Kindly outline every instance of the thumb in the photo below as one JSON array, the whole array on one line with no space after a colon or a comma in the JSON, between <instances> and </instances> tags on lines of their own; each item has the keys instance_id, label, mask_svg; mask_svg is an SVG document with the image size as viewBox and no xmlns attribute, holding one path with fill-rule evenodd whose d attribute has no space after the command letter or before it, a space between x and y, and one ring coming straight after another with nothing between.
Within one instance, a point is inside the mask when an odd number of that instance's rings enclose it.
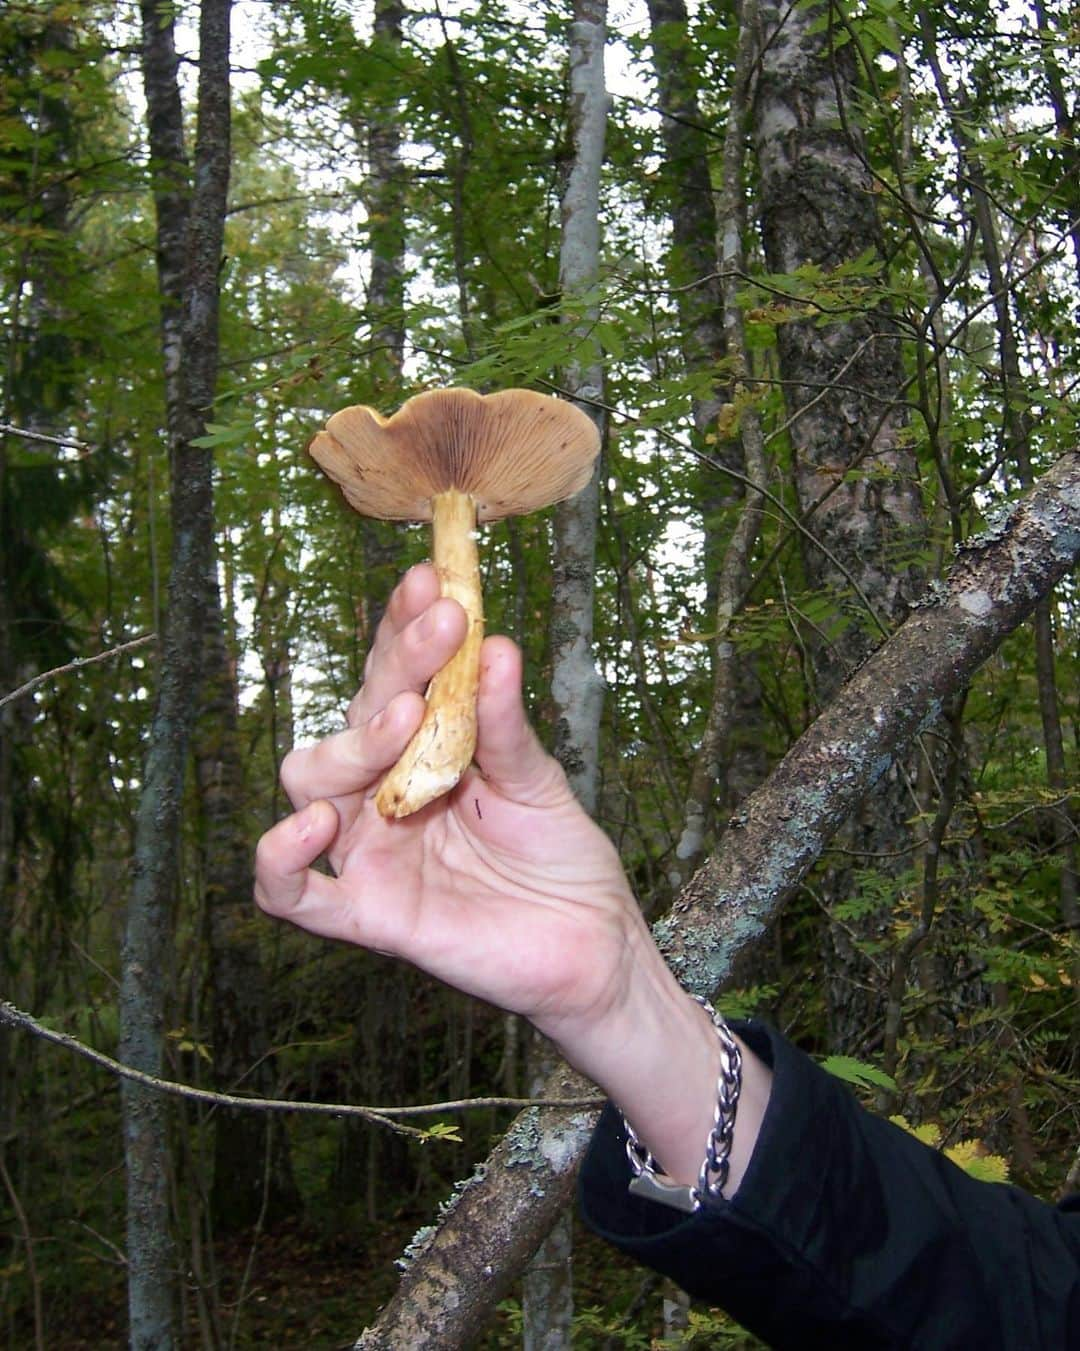
<instances>
[{"instance_id":1,"label":"thumb","mask_svg":"<svg viewBox=\"0 0 1080 1351\"><path fill-rule=\"evenodd\" d=\"M531 806L555 806L574 799L561 767L543 748L526 716L522 695L522 657L516 645L505 637L492 637L485 640L482 650L478 704L478 732L475 761L484 777L509 799Z\"/></svg>"}]
</instances>

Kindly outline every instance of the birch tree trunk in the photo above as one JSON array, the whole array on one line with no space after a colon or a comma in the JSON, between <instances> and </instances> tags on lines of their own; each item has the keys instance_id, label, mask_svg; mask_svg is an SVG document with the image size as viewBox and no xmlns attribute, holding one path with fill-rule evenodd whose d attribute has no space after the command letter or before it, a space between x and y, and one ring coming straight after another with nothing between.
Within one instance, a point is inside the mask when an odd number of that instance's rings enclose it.
<instances>
[{"instance_id":1,"label":"birch tree trunk","mask_svg":"<svg viewBox=\"0 0 1080 1351\"><path fill-rule=\"evenodd\" d=\"M379 88L366 95L363 112L352 128L367 162L363 189L370 266L363 318L368 336L367 373L374 403L389 414L400 401L406 340L406 170L401 158L402 137L399 100ZM352 1023L347 1085L364 1101L399 1101L405 1092L410 975L399 966L360 952L352 956L354 1002L348 1010ZM333 1180L334 1192L349 1204L363 1196L368 1220L375 1221L383 1195L410 1186L413 1173L405 1140L363 1122L346 1120L341 1127ZM397 525L362 516L356 520L360 553L357 604L362 649L369 649L391 591L403 567L405 536ZM407 8L400 0L375 0L372 47L388 71L402 65L402 30Z\"/></svg>"},{"instance_id":2,"label":"birch tree trunk","mask_svg":"<svg viewBox=\"0 0 1080 1351\"><path fill-rule=\"evenodd\" d=\"M744 725L750 712L745 694L747 674L730 637L732 623L741 607L750 578L750 563L761 522L762 498L751 490L745 497L737 520L730 534L713 590L716 636L714 641L712 695L701 742L693 765L683 811L683 828L669 870L669 882L674 892L687 882L703 861L714 815L742 797L750 769L746 755L734 751L731 734L737 723ZM733 376L725 392L732 411L746 398L751 369L735 278L747 271L743 241L746 227L743 187L746 127L756 38L756 6L753 0L743 0L724 145L718 218L720 270L727 283L723 310L724 340ZM739 461L747 480L764 489L767 475L763 430L756 406L746 401L734 416L735 431L717 438L721 463Z\"/></svg>"},{"instance_id":3,"label":"birch tree trunk","mask_svg":"<svg viewBox=\"0 0 1080 1351\"><path fill-rule=\"evenodd\" d=\"M594 580L600 465L584 491L555 509L551 641L554 752L584 808L591 813L596 810L603 683L592 653ZM560 254L560 290L564 297L582 295L595 285L599 272L600 228L600 177L603 160L608 100L605 85L606 0L575 0L569 39L570 116L572 159L562 202L562 232ZM572 1216L564 1209L535 1256L523 1284L523 1351L560 1351L571 1346L573 1309L572 1258ZM564 390L596 422L602 442L604 429L602 353L590 334L587 316L578 333L573 359L563 375ZM529 1075L531 1090L537 1091L552 1071L552 1056L533 1038Z\"/></svg>"},{"instance_id":4,"label":"birch tree trunk","mask_svg":"<svg viewBox=\"0 0 1080 1351\"><path fill-rule=\"evenodd\" d=\"M158 260L167 400L172 546L167 613L162 638L156 707L149 735L137 821L133 881L124 934L121 986L121 1060L148 1073L161 1074L171 931L177 881L184 770L200 681L200 642L213 559L211 452L192 443L202 434L215 389L218 353L218 285L229 169L229 0L202 0L199 29L200 54L195 172L189 206L182 189L186 174L171 4L147 0L142 5L144 75L158 223ZM123 1093L125 1158L127 1173L127 1239L130 1345L140 1351L163 1351L177 1344L174 1318L177 1266L170 1230L168 1194L168 1121L164 1099L125 1080Z\"/></svg>"},{"instance_id":5,"label":"birch tree trunk","mask_svg":"<svg viewBox=\"0 0 1080 1351\"><path fill-rule=\"evenodd\" d=\"M715 999L736 962L762 936L834 833L909 747L921 728L938 716L944 700L966 686L975 672L1080 558L1080 450L1065 456L983 536L968 541L947 579L913 609L902 626L871 656L755 793L654 933L686 989ZM397 1351L402 1347L448 1351L470 1346L550 1222L567 1200L596 1116L564 1107L523 1112L486 1162L460 1187L437 1228L418 1235L411 1248L400 1288L376 1321L356 1342L357 1351ZM589 1087L561 1068L544 1088L552 1096L572 1096Z\"/></svg>"},{"instance_id":6,"label":"birch tree trunk","mask_svg":"<svg viewBox=\"0 0 1080 1351\"><path fill-rule=\"evenodd\" d=\"M906 419L901 397L902 374L898 328L885 305L871 302L859 318L821 326L812 319L780 325L777 336L788 411L798 502L808 525L828 546L829 552L806 546L805 568L810 585L833 590L854 621L819 663L819 689L824 700L902 614L922 579L916 557L925 544L925 525L915 457L901 435ZM792 273L808 263L830 270L869 251L882 256L874 192L851 122L854 75L850 45L831 51L823 8L761 0L760 72L753 131L760 173L761 225L767 265L772 273ZM851 595L853 579L878 618L869 615L860 597Z\"/></svg>"},{"instance_id":7,"label":"birch tree trunk","mask_svg":"<svg viewBox=\"0 0 1080 1351\"><path fill-rule=\"evenodd\" d=\"M920 583L927 536L915 456L902 435L906 423L899 332L887 306L868 294L864 312L843 322L817 323L815 317L778 326L779 365L786 400L796 495L803 522L824 547L803 541L803 568L809 587L835 598L837 620L828 643L812 640L814 711L825 704L883 634L894 628ZM834 48L825 8L761 0L760 68L753 131L759 167L761 225L768 271L788 275L809 264L828 270L870 252L882 258L874 192L852 115L855 74L851 44ZM848 932L833 925L824 940L831 1039L838 1048L858 1055L881 1022L881 999ZM895 773L878 784L860 819L851 823L845 845L851 854L875 860L900 857L909 840L906 824L916 809L911 768L900 764ZM851 868L832 868L826 884L829 899L847 898L854 884ZM853 928L861 939L881 940L881 916L870 915Z\"/></svg>"},{"instance_id":8,"label":"birch tree trunk","mask_svg":"<svg viewBox=\"0 0 1080 1351\"><path fill-rule=\"evenodd\" d=\"M599 462L590 485L574 498L556 508L554 520L554 583L551 627L552 693L556 711L554 750L585 810L594 810L597 795L599 723L604 687L592 655L594 570L600 470ZM599 192L608 100L604 84L605 0L576 0L570 34L570 114L574 154L562 203L562 238L560 254L560 289L564 298L582 294L595 284L599 268ZM601 356L587 319L580 325L574 358L563 373L564 390L595 421L603 439L603 372Z\"/></svg>"}]
</instances>

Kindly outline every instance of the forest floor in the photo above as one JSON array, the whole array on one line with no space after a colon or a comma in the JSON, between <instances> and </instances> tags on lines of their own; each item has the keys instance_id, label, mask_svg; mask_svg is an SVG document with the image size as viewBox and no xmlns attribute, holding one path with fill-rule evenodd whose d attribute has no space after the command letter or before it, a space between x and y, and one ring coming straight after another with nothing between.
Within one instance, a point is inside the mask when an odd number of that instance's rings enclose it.
<instances>
[{"instance_id":1,"label":"forest floor","mask_svg":"<svg viewBox=\"0 0 1080 1351\"><path fill-rule=\"evenodd\" d=\"M399 1276L393 1263L418 1226L415 1216L366 1226L364 1232L331 1234L297 1222L260 1235L253 1251L251 1235L238 1236L221 1245L215 1255L218 1290L214 1317L189 1287L183 1347L196 1351L217 1347L237 1351L271 1347L278 1351L348 1351L365 1325L393 1293ZM575 1238L575 1295L584 1323L574 1341L575 1347L647 1348L661 1334L659 1281L644 1275L579 1226ZM122 1275L83 1292L61 1321L45 1309L48 1351L102 1351L126 1347L126 1296ZM512 1299L500 1308L488 1331L475 1344L475 1351L501 1351L522 1345L517 1302ZM632 1304L643 1306L620 1335L620 1310ZM26 1347L34 1346L33 1329L26 1327Z\"/></svg>"}]
</instances>

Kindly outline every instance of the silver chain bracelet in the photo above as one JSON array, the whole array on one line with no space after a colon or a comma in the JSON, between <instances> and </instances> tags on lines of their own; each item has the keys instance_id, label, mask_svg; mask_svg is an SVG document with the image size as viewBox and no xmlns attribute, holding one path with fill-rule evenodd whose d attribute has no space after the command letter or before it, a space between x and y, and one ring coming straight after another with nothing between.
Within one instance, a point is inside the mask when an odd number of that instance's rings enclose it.
<instances>
[{"instance_id":1,"label":"silver chain bracelet","mask_svg":"<svg viewBox=\"0 0 1080 1351\"><path fill-rule=\"evenodd\" d=\"M739 1046L723 1017L702 997L690 995L709 1014L721 1046L721 1058L713 1125L705 1144L705 1152L696 1187L680 1185L658 1173L656 1160L640 1140L624 1114L623 1122L627 1137L626 1150L633 1177L629 1185L630 1192L690 1213L699 1210L703 1194L719 1199L727 1182L736 1114L741 1087L742 1060Z\"/></svg>"}]
</instances>

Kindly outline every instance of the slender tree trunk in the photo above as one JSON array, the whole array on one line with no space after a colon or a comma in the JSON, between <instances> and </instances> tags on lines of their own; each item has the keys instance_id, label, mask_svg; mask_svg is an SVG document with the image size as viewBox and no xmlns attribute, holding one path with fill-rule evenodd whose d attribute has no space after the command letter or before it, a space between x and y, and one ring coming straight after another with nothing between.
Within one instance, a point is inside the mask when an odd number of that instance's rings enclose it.
<instances>
[{"instance_id":1,"label":"slender tree trunk","mask_svg":"<svg viewBox=\"0 0 1080 1351\"><path fill-rule=\"evenodd\" d=\"M10 704L0 709L0 979L5 990L10 989L14 965L11 954L11 944L15 872L13 796L13 739L15 710ZM7 694L16 685L11 636L7 551L0 541L0 692ZM0 1033L0 1135L5 1137L14 1126L17 1095L11 1029L3 1028ZM6 520L7 475L8 471L6 435L0 434L0 525Z\"/></svg>"},{"instance_id":2,"label":"slender tree trunk","mask_svg":"<svg viewBox=\"0 0 1080 1351\"><path fill-rule=\"evenodd\" d=\"M885 304L868 295L865 311L854 319L822 326L811 319L780 325L777 336L780 372L784 384L797 499L803 521L825 548L804 544L803 570L811 589L830 592L845 623L827 644L812 642L816 703L825 702L899 619L919 582L926 535L915 456L905 441L899 332ZM760 77L754 108L754 136L760 172L760 208L766 263L771 272L789 274L808 264L828 270L871 251L882 256L875 198L851 116L855 80L851 45L831 47L826 8L761 0ZM880 1024L882 995L844 931L833 926L825 945L832 1040L839 1048L857 1053ZM873 858L899 854L907 842L906 822L914 811L910 769L901 767L878 787L844 842L851 851ZM849 868L834 869L826 882L830 898L845 899L854 884ZM862 938L880 940L881 919L871 915L859 931Z\"/></svg>"},{"instance_id":3,"label":"slender tree trunk","mask_svg":"<svg viewBox=\"0 0 1080 1351\"><path fill-rule=\"evenodd\" d=\"M387 414L400 402L406 341L406 170L401 158L401 126L398 100L381 95L367 97L363 119L352 128L367 160L363 195L368 221L369 274L364 319L371 337L367 373L373 401ZM399 966L358 953L353 957L355 1002L350 1008L353 1026L348 1072L350 1085L365 1101L398 1101L405 1094L407 1043L404 1036L413 977ZM362 1198L368 1218L374 1221L384 1196L409 1188L412 1169L405 1140L365 1123L347 1120L342 1124L332 1182L336 1198L348 1205ZM362 558L359 619L363 646L369 648L402 565L406 540L398 525L361 517L356 521ZM407 10L401 0L374 0L373 49L389 69L402 62L402 27Z\"/></svg>"},{"instance_id":4,"label":"slender tree trunk","mask_svg":"<svg viewBox=\"0 0 1080 1351\"><path fill-rule=\"evenodd\" d=\"M731 791L718 793L718 786L726 781L722 767L734 759L742 764L736 778L744 784L748 775L745 755L733 756L732 731L748 707L743 696L747 676L731 638L731 626L742 605L750 579L750 564L761 523L762 499L752 491L746 495L718 571L714 595L716 636L714 641L712 695L700 746L694 762L683 810L683 826L668 876L674 892L687 882L704 858L714 813L731 805ZM756 42L756 7L753 0L744 0L731 87L731 99L723 151L722 184L718 215L722 274L728 280L723 315L725 345L733 375L725 391L735 427L727 437L717 438L721 447L738 444L739 454L721 450L722 460L739 459L750 482L764 489L767 475L763 431L756 405L749 397L750 356L746 344L742 310L736 299L735 277L746 270L743 240L746 226L742 187L748 102Z\"/></svg>"},{"instance_id":5,"label":"slender tree trunk","mask_svg":"<svg viewBox=\"0 0 1080 1351\"><path fill-rule=\"evenodd\" d=\"M168 412L172 546L167 612L162 640L156 707L149 735L137 821L132 890L125 927L121 983L121 1060L149 1073L161 1073L185 763L200 681L200 642L213 555L211 452L192 443L202 434L215 389L218 353L218 285L229 169L229 0L203 0L200 12L200 58L194 186L187 212L178 187L183 177L183 138L170 5L150 0L143 4L144 73L159 225L158 255ZM168 1174L168 1119L163 1098L125 1081L123 1094L125 1154L128 1186L127 1238L130 1344L139 1351L163 1351L176 1345L175 1310L177 1269L169 1219Z\"/></svg>"},{"instance_id":6,"label":"slender tree trunk","mask_svg":"<svg viewBox=\"0 0 1080 1351\"><path fill-rule=\"evenodd\" d=\"M368 307L372 338L370 369L374 386L391 398L392 388L400 383L405 352L405 258L406 240L405 217L405 170L401 160L401 135L399 110L395 100L374 106L364 129L357 128L361 140L366 140L368 164L364 195L369 221L369 243L371 266L368 290ZM394 65L401 61L402 27L406 11L402 0L374 0L373 44Z\"/></svg>"},{"instance_id":7,"label":"slender tree trunk","mask_svg":"<svg viewBox=\"0 0 1080 1351\"><path fill-rule=\"evenodd\" d=\"M1080 279L1080 147L1077 140L1076 101L1070 109L1063 73L1054 54L1054 31L1050 26L1044 0L1033 0L1033 10L1037 24L1043 59L1043 68L1058 135L1057 149L1065 166L1060 191L1066 202L1066 225L1072 245L1076 273ZM1060 43L1071 43L1071 37L1062 33Z\"/></svg>"},{"instance_id":8,"label":"slender tree trunk","mask_svg":"<svg viewBox=\"0 0 1080 1351\"><path fill-rule=\"evenodd\" d=\"M671 282L678 288L676 296L684 361L691 372L720 365L726 350L723 316L724 292L716 245L717 214L708 157L716 142L708 133L708 123L700 108L689 48L688 17L684 0L649 0L650 36L664 156L661 177L672 225ZM725 382L718 378L713 392L693 398L693 420L703 448L727 397ZM727 501L739 491L734 481L717 474L716 490ZM726 451L735 456L731 466L741 470L736 445L727 442Z\"/></svg>"},{"instance_id":9,"label":"slender tree trunk","mask_svg":"<svg viewBox=\"0 0 1080 1351\"><path fill-rule=\"evenodd\" d=\"M604 688L592 654L594 573L600 466L585 490L555 509L551 632L554 753L566 770L571 786L587 811L595 812L598 788L600 719ZM605 86L606 0L575 0L569 45L572 162L563 198L559 288L564 296L580 295L594 285L599 273L599 193L608 101ZM573 1309L571 1214L567 1211L560 1216L532 1262L523 1287L524 1351L559 1351L570 1346ZM594 420L603 436L601 353L584 326L572 360L562 379L566 390ZM552 1072L550 1058L534 1042L529 1075L531 1086L537 1087Z\"/></svg>"},{"instance_id":10,"label":"slender tree trunk","mask_svg":"<svg viewBox=\"0 0 1080 1351\"><path fill-rule=\"evenodd\" d=\"M51 91L44 73L71 59L72 29L70 22L46 6L40 14L12 18L16 45L36 72L36 90L23 107L22 90L0 93L0 118L21 121L33 140L26 165L16 159L0 171L0 188L17 225L4 290L4 361L0 376L0 421L44 434L55 433L70 404L71 382L68 367L73 347L63 319L67 270L63 265L71 230L71 167L77 157L77 121L65 95ZM41 642L41 627L34 613L39 596L29 597L21 570L43 550L22 519L17 487L21 451L16 441L12 464L7 431L0 432L0 696L10 692L37 669L39 659L68 652L35 649ZM18 803L22 795L17 761L33 736L34 708L23 701L0 708L0 983L15 995L20 974L39 981L42 969L20 972L14 943L19 885ZM0 1030L0 1138L13 1128L19 1097L20 1067L25 1078L34 1054L32 1047L21 1068L11 1055L11 1032Z\"/></svg>"},{"instance_id":11,"label":"slender tree trunk","mask_svg":"<svg viewBox=\"0 0 1080 1351\"><path fill-rule=\"evenodd\" d=\"M949 117L962 169L962 183L966 186L981 243L996 320L1002 385L1001 400L1008 449L1022 486L1029 488L1033 481L1030 448L1032 426L1016 328L1013 321L1011 291L1003 258L993 203L986 184L978 147L968 131L966 115L972 100L957 80L951 83L938 57L933 19L925 13L921 17L921 33L941 101ZM1049 787L1064 794L1061 806L1047 816L1059 862L1059 896L1063 922L1073 931L1080 927L1080 905L1078 901L1075 821L1066 792L1067 777L1058 703L1054 650L1052 597L1046 595L1036 606L1033 617L1036 675ZM1059 107L1059 121L1066 109ZM1045 24L1045 15L1040 13L1040 23Z\"/></svg>"},{"instance_id":12,"label":"slender tree trunk","mask_svg":"<svg viewBox=\"0 0 1080 1351\"><path fill-rule=\"evenodd\" d=\"M556 707L554 752L567 773L575 792L588 811L594 809L597 794L599 722L604 686L592 656L594 570L600 465L589 486L569 502L556 507L554 535L554 583L551 631L553 699ZM606 37L606 5L603 0L576 0L570 36L570 113L574 154L562 204L563 231L560 258L560 291L565 297L581 294L596 283L600 263L599 189L608 102L604 84L604 48ZM562 376L565 390L594 419L603 437L603 367L588 321L580 326L573 359Z\"/></svg>"},{"instance_id":13,"label":"slender tree trunk","mask_svg":"<svg viewBox=\"0 0 1080 1351\"><path fill-rule=\"evenodd\" d=\"M712 388L692 398L692 416L698 449L708 453L695 494L700 507L705 539L706 609L711 614L715 609L730 512L742 496L741 480L721 472L723 466L744 472L738 438L715 436L723 405L730 400L729 383L720 372L726 352L723 270L718 260L716 191L713 186L709 155L717 147L700 106L684 0L649 0L650 36L664 157L659 180L671 221L672 245L668 262L669 283L674 287L683 359L688 372L715 371ZM721 178L720 193L727 187L726 179Z\"/></svg>"}]
</instances>

